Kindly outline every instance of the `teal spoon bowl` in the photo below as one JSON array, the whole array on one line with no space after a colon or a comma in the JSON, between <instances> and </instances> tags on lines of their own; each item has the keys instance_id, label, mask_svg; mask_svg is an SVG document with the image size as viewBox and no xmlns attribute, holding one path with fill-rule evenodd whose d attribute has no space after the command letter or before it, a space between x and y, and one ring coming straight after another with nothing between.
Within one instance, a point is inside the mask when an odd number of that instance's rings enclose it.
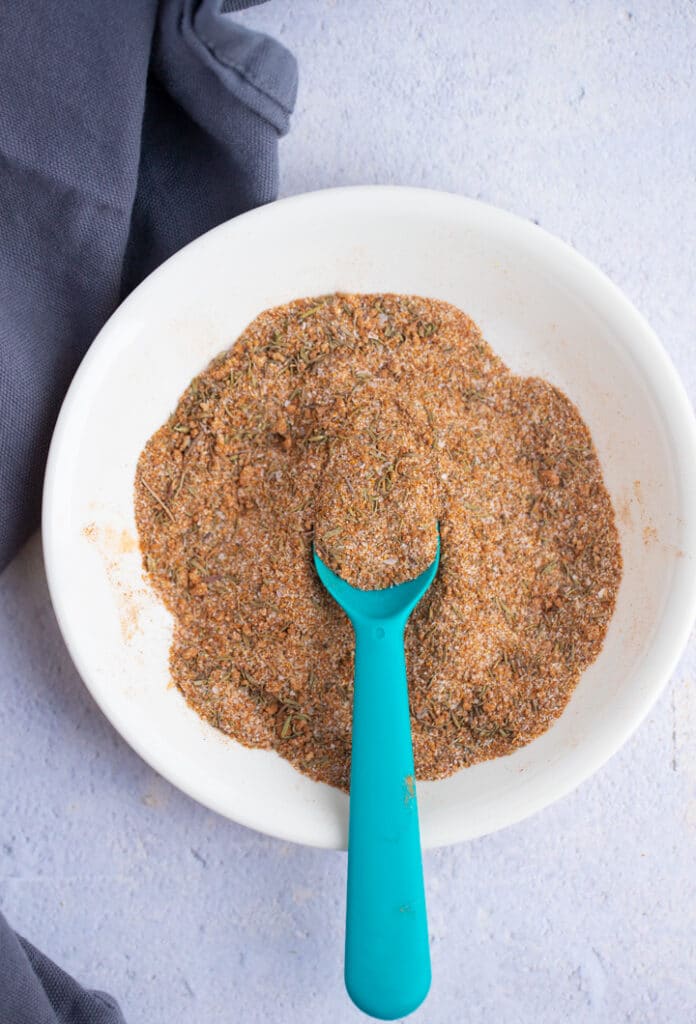
<instances>
[{"instance_id":1,"label":"teal spoon bowl","mask_svg":"<svg viewBox=\"0 0 696 1024\"><path fill-rule=\"evenodd\" d=\"M377 1019L392 1020L408 1015L424 1001L430 987L431 971L403 636L409 616L434 579L439 565L440 544L435 559L426 571L413 580L384 590L365 591L352 587L331 571L314 550L314 561L320 581L350 619L356 636L351 768L345 966L345 985L356 1007Z\"/></svg>"}]
</instances>

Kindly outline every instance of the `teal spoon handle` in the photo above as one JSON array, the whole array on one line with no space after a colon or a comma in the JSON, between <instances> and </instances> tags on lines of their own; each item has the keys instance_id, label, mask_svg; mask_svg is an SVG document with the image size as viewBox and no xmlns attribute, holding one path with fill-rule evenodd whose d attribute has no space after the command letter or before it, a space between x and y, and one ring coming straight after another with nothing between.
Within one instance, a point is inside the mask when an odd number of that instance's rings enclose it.
<instances>
[{"instance_id":1,"label":"teal spoon handle","mask_svg":"<svg viewBox=\"0 0 696 1024\"><path fill-rule=\"evenodd\" d=\"M411 735L403 636L404 622L393 620L353 622L356 638L348 866L345 983L353 1002L365 1012L384 1021L402 1017L416 1009L427 995L431 978L427 922Z\"/></svg>"}]
</instances>

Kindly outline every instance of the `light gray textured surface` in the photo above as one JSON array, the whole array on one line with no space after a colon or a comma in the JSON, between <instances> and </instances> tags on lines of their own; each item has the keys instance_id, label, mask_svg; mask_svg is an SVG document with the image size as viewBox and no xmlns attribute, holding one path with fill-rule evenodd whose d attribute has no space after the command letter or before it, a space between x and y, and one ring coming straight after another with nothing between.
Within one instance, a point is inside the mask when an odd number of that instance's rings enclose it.
<instances>
[{"instance_id":1,"label":"light gray textured surface","mask_svg":"<svg viewBox=\"0 0 696 1024\"><path fill-rule=\"evenodd\" d=\"M692 2L490 3L306 1L288 4L278 1L243 15L241 20L279 35L300 58L301 90L292 132L281 148L285 194L336 184L378 182L426 185L479 197L536 220L593 259L627 292L661 335L694 400L696 393L694 245L696 241L696 13ZM0 579L0 903L15 926L86 983L113 991L132 1024L223 1021L345 1023L361 1019L343 993L341 975L344 857L281 844L219 819L164 783L123 743L96 709L70 663L50 609L38 541L34 540ZM512 830L426 856L434 967L433 994L413 1021L519 1024L666 1024L692 1024L696 1019L696 646L693 642L668 690L638 734L603 771L561 803Z\"/></svg>"}]
</instances>

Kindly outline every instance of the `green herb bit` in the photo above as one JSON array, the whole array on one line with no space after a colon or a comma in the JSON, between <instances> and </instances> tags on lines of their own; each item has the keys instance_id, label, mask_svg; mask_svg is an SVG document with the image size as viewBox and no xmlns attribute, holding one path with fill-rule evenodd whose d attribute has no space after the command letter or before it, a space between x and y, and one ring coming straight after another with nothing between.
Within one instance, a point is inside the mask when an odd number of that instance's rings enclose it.
<instances>
[{"instance_id":1,"label":"green herb bit","mask_svg":"<svg viewBox=\"0 0 696 1024\"><path fill-rule=\"evenodd\" d=\"M159 495L155 492L142 475L141 474L140 480L145 489L156 502L174 524L175 519L171 510Z\"/></svg>"},{"instance_id":2,"label":"green herb bit","mask_svg":"<svg viewBox=\"0 0 696 1024\"><path fill-rule=\"evenodd\" d=\"M549 572L553 570L558 564L558 559L549 562L544 565L540 570L539 575L544 575Z\"/></svg>"},{"instance_id":3,"label":"green herb bit","mask_svg":"<svg viewBox=\"0 0 696 1024\"><path fill-rule=\"evenodd\" d=\"M313 316L323 307L324 303L319 303L299 315L298 320L300 321L304 321Z\"/></svg>"},{"instance_id":4,"label":"green herb bit","mask_svg":"<svg viewBox=\"0 0 696 1024\"><path fill-rule=\"evenodd\" d=\"M462 397L471 402L478 402L489 406L493 404L491 399L483 391L473 388L466 387L461 389Z\"/></svg>"},{"instance_id":5,"label":"green herb bit","mask_svg":"<svg viewBox=\"0 0 696 1024\"><path fill-rule=\"evenodd\" d=\"M502 615L509 626L514 626L515 620L512 612L503 600L498 597L494 597L494 603Z\"/></svg>"},{"instance_id":6,"label":"green herb bit","mask_svg":"<svg viewBox=\"0 0 696 1024\"><path fill-rule=\"evenodd\" d=\"M184 468L180 476L179 482L171 500L175 501L178 499L188 472L188 468Z\"/></svg>"}]
</instances>

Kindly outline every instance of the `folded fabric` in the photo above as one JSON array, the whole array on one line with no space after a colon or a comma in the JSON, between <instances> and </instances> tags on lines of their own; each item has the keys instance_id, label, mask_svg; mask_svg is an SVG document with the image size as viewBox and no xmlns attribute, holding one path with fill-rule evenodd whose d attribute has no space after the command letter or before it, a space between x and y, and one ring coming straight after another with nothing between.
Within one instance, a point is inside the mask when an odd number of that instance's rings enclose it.
<instances>
[{"instance_id":1,"label":"folded fabric","mask_svg":"<svg viewBox=\"0 0 696 1024\"><path fill-rule=\"evenodd\" d=\"M0 570L38 523L41 485L50 435L65 391L91 340L124 295L161 261L197 235L220 222L277 196L279 137L286 131L296 92L295 59L274 40L236 25L232 12L250 6L255 0L126 0L118 5L107 0L64 0L60 5L43 0L17 0L0 5L0 488Z\"/></svg>"},{"instance_id":2,"label":"folded fabric","mask_svg":"<svg viewBox=\"0 0 696 1024\"><path fill-rule=\"evenodd\" d=\"M213 225L277 196L277 143L287 126L296 93L295 59L275 41L239 26L230 15L255 0L123 0L15 1L0 5L0 422L0 570L38 523L41 484L50 435L64 392L89 343L123 296L170 253ZM110 996L85 990L26 941L17 937L0 915L0 1021L4 1024L123 1024L121 1013Z\"/></svg>"},{"instance_id":3,"label":"folded fabric","mask_svg":"<svg viewBox=\"0 0 696 1024\"><path fill-rule=\"evenodd\" d=\"M15 934L0 913L0 1021L4 1024L125 1024L118 1006L110 996L100 992L86 990L28 942Z\"/></svg>"}]
</instances>

